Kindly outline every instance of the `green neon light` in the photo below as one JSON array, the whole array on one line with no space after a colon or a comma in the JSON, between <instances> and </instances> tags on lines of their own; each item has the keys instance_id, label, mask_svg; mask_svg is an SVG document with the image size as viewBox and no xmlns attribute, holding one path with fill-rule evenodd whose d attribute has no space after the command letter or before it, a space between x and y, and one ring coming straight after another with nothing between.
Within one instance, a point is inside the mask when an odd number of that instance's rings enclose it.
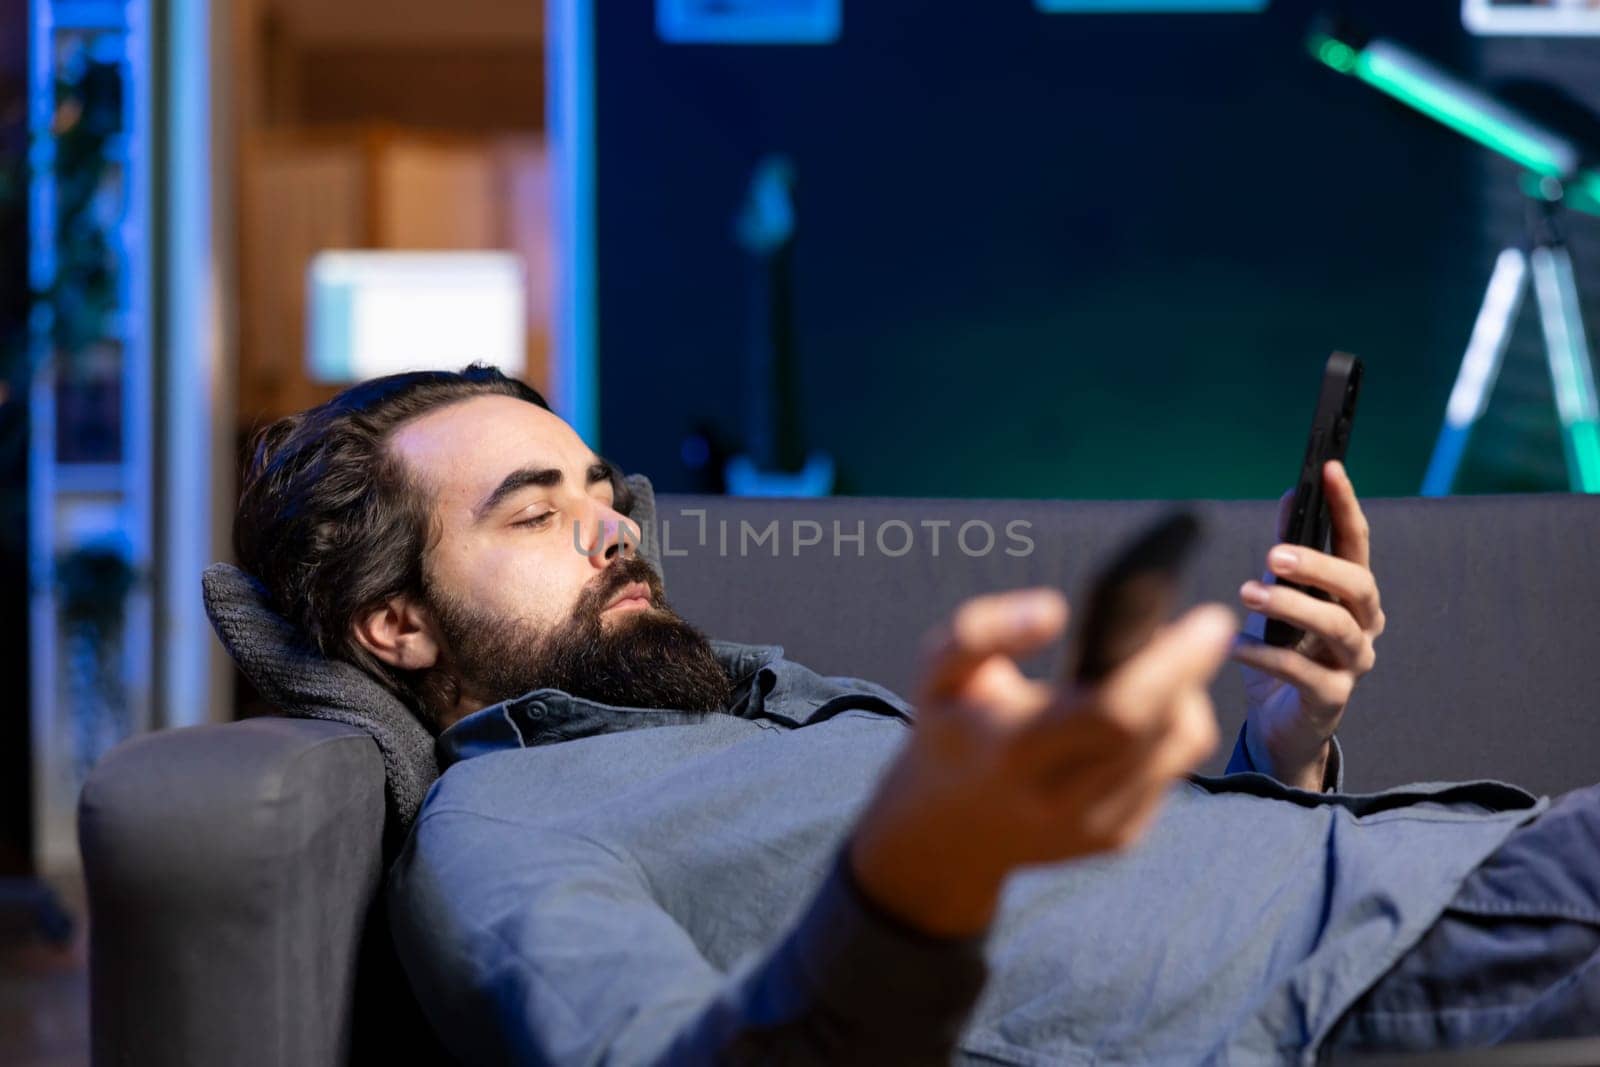
<instances>
[{"instance_id":1,"label":"green neon light","mask_svg":"<svg viewBox=\"0 0 1600 1067\"><path fill-rule=\"evenodd\" d=\"M1319 60L1340 73L1349 74L1356 68L1357 54L1356 50L1342 42L1325 35L1317 35L1311 40L1313 53Z\"/></svg>"},{"instance_id":2,"label":"green neon light","mask_svg":"<svg viewBox=\"0 0 1600 1067\"><path fill-rule=\"evenodd\" d=\"M1561 164L1545 146L1426 80L1383 59L1364 52L1357 56L1355 73L1362 80L1470 138L1543 175L1561 177Z\"/></svg>"},{"instance_id":3,"label":"green neon light","mask_svg":"<svg viewBox=\"0 0 1600 1067\"><path fill-rule=\"evenodd\" d=\"M1571 197L1573 206L1583 211L1593 214L1600 214L1600 171L1589 170L1581 173L1574 184L1576 195Z\"/></svg>"},{"instance_id":4,"label":"green neon light","mask_svg":"<svg viewBox=\"0 0 1600 1067\"><path fill-rule=\"evenodd\" d=\"M1573 487L1575 491L1589 493L1600 493L1600 423L1588 419L1575 422L1567 427L1567 438L1571 456L1574 462Z\"/></svg>"},{"instance_id":5,"label":"green neon light","mask_svg":"<svg viewBox=\"0 0 1600 1067\"><path fill-rule=\"evenodd\" d=\"M1485 146L1542 175L1562 178L1561 163L1546 146L1431 81L1378 56L1354 48L1325 34L1316 34L1309 41L1311 52L1318 60L1340 73L1353 74L1365 82ZM1595 195L1600 196L1600 173L1590 177Z\"/></svg>"}]
</instances>

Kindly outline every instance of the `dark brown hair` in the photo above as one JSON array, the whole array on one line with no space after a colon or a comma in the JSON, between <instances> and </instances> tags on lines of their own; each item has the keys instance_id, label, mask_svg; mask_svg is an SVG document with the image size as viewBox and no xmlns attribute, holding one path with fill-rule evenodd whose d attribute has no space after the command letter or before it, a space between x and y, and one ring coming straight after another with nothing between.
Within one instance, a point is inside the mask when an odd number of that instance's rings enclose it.
<instances>
[{"instance_id":1,"label":"dark brown hair","mask_svg":"<svg viewBox=\"0 0 1600 1067\"><path fill-rule=\"evenodd\" d=\"M430 727L436 723L429 695L438 679L392 668L354 640L354 620L397 594L425 598L424 557L433 537L430 501L388 446L400 426L440 407L481 395L506 395L549 409L541 393L492 367L474 364L459 372L433 371L396 374L357 384L317 407L278 420L254 435L232 531L238 562L264 584L274 609L297 626L322 654L361 666L400 697ZM628 510L626 490L617 477L618 509Z\"/></svg>"}]
</instances>

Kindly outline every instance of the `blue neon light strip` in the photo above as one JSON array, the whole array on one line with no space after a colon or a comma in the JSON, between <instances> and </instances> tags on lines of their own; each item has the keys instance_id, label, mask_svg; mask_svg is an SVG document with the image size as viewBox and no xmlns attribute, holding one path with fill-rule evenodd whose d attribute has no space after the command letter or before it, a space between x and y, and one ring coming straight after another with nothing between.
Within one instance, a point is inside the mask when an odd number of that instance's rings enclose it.
<instances>
[{"instance_id":1,"label":"blue neon light strip","mask_svg":"<svg viewBox=\"0 0 1600 1067\"><path fill-rule=\"evenodd\" d=\"M657 0L657 30L662 39L673 44L786 45L829 45L839 39L842 23L842 0Z\"/></svg>"},{"instance_id":2,"label":"blue neon light strip","mask_svg":"<svg viewBox=\"0 0 1600 1067\"><path fill-rule=\"evenodd\" d=\"M1208 12L1254 13L1262 11L1268 6L1269 0L1034 0L1038 10L1047 13L1163 13Z\"/></svg>"},{"instance_id":3,"label":"blue neon light strip","mask_svg":"<svg viewBox=\"0 0 1600 1067\"><path fill-rule=\"evenodd\" d=\"M1424 478L1421 495L1429 497L1449 496L1466 449L1472 425L1447 425L1441 431Z\"/></svg>"},{"instance_id":4,"label":"blue neon light strip","mask_svg":"<svg viewBox=\"0 0 1600 1067\"><path fill-rule=\"evenodd\" d=\"M594 197L595 130L593 64L593 0L550 0L546 7L547 39L552 43L547 75L551 80L547 100L547 121L557 164L554 224L558 235L560 255L558 313L550 382L554 409L590 447L601 450L596 281L596 219Z\"/></svg>"}]
</instances>

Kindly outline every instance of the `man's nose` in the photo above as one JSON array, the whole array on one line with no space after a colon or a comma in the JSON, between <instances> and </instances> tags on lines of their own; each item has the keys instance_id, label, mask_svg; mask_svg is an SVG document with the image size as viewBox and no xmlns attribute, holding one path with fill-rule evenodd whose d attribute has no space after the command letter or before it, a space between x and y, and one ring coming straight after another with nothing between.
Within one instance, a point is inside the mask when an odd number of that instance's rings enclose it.
<instances>
[{"instance_id":1,"label":"man's nose","mask_svg":"<svg viewBox=\"0 0 1600 1067\"><path fill-rule=\"evenodd\" d=\"M584 549L592 565L599 569L607 566L617 557L630 557L637 554L641 536L639 527L624 515L605 505L596 505L587 524L595 531L593 538Z\"/></svg>"}]
</instances>

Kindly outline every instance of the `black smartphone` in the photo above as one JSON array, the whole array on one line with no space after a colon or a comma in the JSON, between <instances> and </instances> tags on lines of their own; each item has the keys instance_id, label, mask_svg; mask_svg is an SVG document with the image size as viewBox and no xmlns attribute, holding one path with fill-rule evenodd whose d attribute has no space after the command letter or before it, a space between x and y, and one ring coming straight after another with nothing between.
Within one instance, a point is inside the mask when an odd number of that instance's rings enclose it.
<instances>
[{"instance_id":1,"label":"black smartphone","mask_svg":"<svg viewBox=\"0 0 1600 1067\"><path fill-rule=\"evenodd\" d=\"M1163 517L1127 545L1099 573L1089 591L1069 674L1075 683L1086 686L1096 684L1136 653L1171 615L1176 605L1182 569L1201 536L1201 524L1193 514L1181 511Z\"/></svg>"},{"instance_id":2,"label":"black smartphone","mask_svg":"<svg viewBox=\"0 0 1600 1067\"><path fill-rule=\"evenodd\" d=\"M1348 353L1334 352L1326 363L1320 392L1293 498L1283 542L1327 552L1331 522L1324 491L1323 468L1329 460L1344 460L1348 448L1363 372L1362 360ZM1265 644L1280 647L1297 645L1305 633L1302 629L1276 619L1267 619L1263 637ZM1330 599L1323 591L1284 580L1283 585L1306 592L1321 599Z\"/></svg>"}]
</instances>

